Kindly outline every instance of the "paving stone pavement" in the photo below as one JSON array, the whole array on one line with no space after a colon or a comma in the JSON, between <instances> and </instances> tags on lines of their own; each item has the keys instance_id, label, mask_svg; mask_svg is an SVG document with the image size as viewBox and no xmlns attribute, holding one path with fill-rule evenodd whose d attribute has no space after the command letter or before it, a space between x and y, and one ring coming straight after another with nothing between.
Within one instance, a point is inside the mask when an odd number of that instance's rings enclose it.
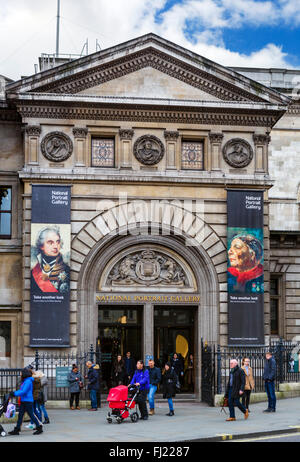
<instances>
[{"instance_id":1,"label":"paving stone pavement","mask_svg":"<svg viewBox=\"0 0 300 462\"><path fill-rule=\"evenodd\" d=\"M26 429L24 423L19 436L8 436L0 438L0 442L109 442L168 442L201 440L213 438L221 440L222 435L231 434L234 438L238 435L247 435L277 432L284 430L296 431L296 427L300 427L300 398L294 398L277 401L277 413L267 414L262 412L266 407L266 403L259 403L251 405L249 419L245 420L243 414L236 408L236 422L226 422L227 415L220 412L220 408L207 406L201 403L178 403L175 407L175 416L169 417L165 415L168 411L167 403L158 403L156 407L156 414L147 420L134 423L128 418L120 424L115 423L107 424L106 417L109 408L106 404L96 412L90 412L86 409L70 411L69 409L52 409L48 411L51 423L44 426L44 433L34 436L32 430ZM13 430L14 423L4 425L6 431Z\"/></svg>"}]
</instances>

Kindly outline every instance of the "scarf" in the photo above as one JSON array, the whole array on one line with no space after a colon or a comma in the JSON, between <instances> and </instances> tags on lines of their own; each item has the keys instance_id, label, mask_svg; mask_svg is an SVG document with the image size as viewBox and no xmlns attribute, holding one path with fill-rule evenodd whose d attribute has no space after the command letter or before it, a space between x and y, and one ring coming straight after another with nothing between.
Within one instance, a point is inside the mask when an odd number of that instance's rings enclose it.
<instances>
[{"instance_id":1,"label":"scarf","mask_svg":"<svg viewBox=\"0 0 300 462\"><path fill-rule=\"evenodd\" d=\"M255 279L259 277L263 274L263 265L259 264L250 270L243 272L241 272L237 269L233 267L228 268L228 272L232 275L237 278L237 284L243 286L249 281Z\"/></svg>"}]
</instances>

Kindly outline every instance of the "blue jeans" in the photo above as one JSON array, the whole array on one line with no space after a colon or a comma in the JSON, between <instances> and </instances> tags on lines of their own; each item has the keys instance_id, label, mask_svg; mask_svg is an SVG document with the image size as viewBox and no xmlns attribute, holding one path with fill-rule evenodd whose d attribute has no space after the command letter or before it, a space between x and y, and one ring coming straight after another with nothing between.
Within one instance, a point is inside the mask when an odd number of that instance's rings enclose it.
<instances>
[{"instance_id":1,"label":"blue jeans","mask_svg":"<svg viewBox=\"0 0 300 462\"><path fill-rule=\"evenodd\" d=\"M97 391L95 390L90 390L91 407L94 409L97 409Z\"/></svg>"},{"instance_id":2,"label":"blue jeans","mask_svg":"<svg viewBox=\"0 0 300 462\"><path fill-rule=\"evenodd\" d=\"M157 390L157 386L155 385L150 384L149 389L148 397L149 405L150 409L154 409L155 405L154 404L154 397Z\"/></svg>"},{"instance_id":3,"label":"blue jeans","mask_svg":"<svg viewBox=\"0 0 300 462\"><path fill-rule=\"evenodd\" d=\"M42 421L42 416L40 408L40 404L36 401L34 401L33 404L33 410L34 414L41 423ZM30 423L33 424L34 422L33 423L32 417Z\"/></svg>"},{"instance_id":4,"label":"blue jeans","mask_svg":"<svg viewBox=\"0 0 300 462\"><path fill-rule=\"evenodd\" d=\"M271 409L276 410L276 401L275 386L275 382L273 381L269 382L265 381L265 390L267 394L268 398L268 408Z\"/></svg>"},{"instance_id":5,"label":"blue jeans","mask_svg":"<svg viewBox=\"0 0 300 462\"><path fill-rule=\"evenodd\" d=\"M234 406L238 407L242 413L243 412L245 415L246 409L242 404L241 405L240 398L233 398L232 395L232 387L229 387L228 396L228 402L230 414L230 418L235 418L235 413Z\"/></svg>"},{"instance_id":6,"label":"blue jeans","mask_svg":"<svg viewBox=\"0 0 300 462\"><path fill-rule=\"evenodd\" d=\"M169 408L170 411L174 411L173 403L172 398L168 398L168 402Z\"/></svg>"},{"instance_id":7,"label":"blue jeans","mask_svg":"<svg viewBox=\"0 0 300 462\"><path fill-rule=\"evenodd\" d=\"M19 412L18 419L16 426L16 429L20 430L25 412L30 416L32 423L33 423L38 427L40 426L40 422L37 419L34 413L33 407L33 403L31 402L21 401Z\"/></svg>"},{"instance_id":8,"label":"blue jeans","mask_svg":"<svg viewBox=\"0 0 300 462\"><path fill-rule=\"evenodd\" d=\"M39 414L41 418L38 420L43 421L41 420L42 418L44 413L44 418L47 419L49 418L46 410L45 405L38 402L37 401L37 406L38 414L36 411L36 407L35 409L35 413L38 417Z\"/></svg>"}]
</instances>

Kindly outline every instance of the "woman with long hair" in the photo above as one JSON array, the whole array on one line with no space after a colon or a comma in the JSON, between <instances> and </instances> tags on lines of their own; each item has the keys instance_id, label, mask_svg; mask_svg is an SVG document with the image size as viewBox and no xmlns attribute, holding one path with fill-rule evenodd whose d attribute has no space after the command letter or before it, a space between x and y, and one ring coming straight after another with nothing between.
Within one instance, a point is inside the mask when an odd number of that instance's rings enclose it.
<instances>
[{"instance_id":1,"label":"woman with long hair","mask_svg":"<svg viewBox=\"0 0 300 462\"><path fill-rule=\"evenodd\" d=\"M175 397L176 391L176 389L177 375L169 362L168 361L165 365L165 369L162 378L162 386L163 398L168 400L169 409L169 413L165 415L170 416L174 416L174 409L173 402L172 398Z\"/></svg>"},{"instance_id":2,"label":"woman with long hair","mask_svg":"<svg viewBox=\"0 0 300 462\"><path fill-rule=\"evenodd\" d=\"M250 366L250 359L246 357L245 356L242 360L242 364L241 368L244 372L246 377L245 387L244 392L242 396L242 404L249 410L250 397L251 393L254 389L255 385L252 368Z\"/></svg>"}]
</instances>

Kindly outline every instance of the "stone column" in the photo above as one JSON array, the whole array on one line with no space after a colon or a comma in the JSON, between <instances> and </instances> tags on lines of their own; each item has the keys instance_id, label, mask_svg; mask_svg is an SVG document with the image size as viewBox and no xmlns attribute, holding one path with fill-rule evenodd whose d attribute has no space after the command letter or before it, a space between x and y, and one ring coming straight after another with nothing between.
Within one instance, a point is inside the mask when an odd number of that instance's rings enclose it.
<instances>
[{"instance_id":1,"label":"stone column","mask_svg":"<svg viewBox=\"0 0 300 462\"><path fill-rule=\"evenodd\" d=\"M143 322L143 359L146 360L146 356L149 355L154 355L154 306L148 303L144 305Z\"/></svg>"},{"instance_id":2,"label":"stone column","mask_svg":"<svg viewBox=\"0 0 300 462\"><path fill-rule=\"evenodd\" d=\"M179 135L180 134L176 131L164 131L164 135L166 140L166 169L170 170L174 170L177 169L177 142Z\"/></svg>"},{"instance_id":3,"label":"stone column","mask_svg":"<svg viewBox=\"0 0 300 462\"><path fill-rule=\"evenodd\" d=\"M271 139L269 135L267 134L261 134L255 133L254 132L253 137L255 148L255 172L258 173L268 173L268 145Z\"/></svg>"},{"instance_id":4,"label":"stone column","mask_svg":"<svg viewBox=\"0 0 300 462\"><path fill-rule=\"evenodd\" d=\"M132 139L134 134L134 130L132 129L120 129L119 132L120 139L121 143L121 147L120 152L121 152L120 159L120 168L127 169L131 169L132 167Z\"/></svg>"},{"instance_id":5,"label":"stone column","mask_svg":"<svg viewBox=\"0 0 300 462\"><path fill-rule=\"evenodd\" d=\"M38 125L29 125L24 128L25 138L25 164L35 165L39 165L39 140L41 132L41 127Z\"/></svg>"},{"instance_id":6,"label":"stone column","mask_svg":"<svg viewBox=\"0 0 300 462\"><path fill-rule=\"evenodd\" d=\"M88 133L88 129L86 128L78 127L74 127L73 129L75 153L75 166L81 167L85 167L87 166L86 151L86 138Z\"/></svg>"},{"instance_id":7,"label":"stone column","mask_svg":"<svg viewBox=\"0 0 300 462\"><path fill-rule=\"evenodd\" d=\"M209 134L210 144L208 164L208 170L211 171L219 171L220 169L221 161L220 163L221 157L221 146L224 135L221 133L214 132L210 132Z\"/></svg>"}]
</instances>

